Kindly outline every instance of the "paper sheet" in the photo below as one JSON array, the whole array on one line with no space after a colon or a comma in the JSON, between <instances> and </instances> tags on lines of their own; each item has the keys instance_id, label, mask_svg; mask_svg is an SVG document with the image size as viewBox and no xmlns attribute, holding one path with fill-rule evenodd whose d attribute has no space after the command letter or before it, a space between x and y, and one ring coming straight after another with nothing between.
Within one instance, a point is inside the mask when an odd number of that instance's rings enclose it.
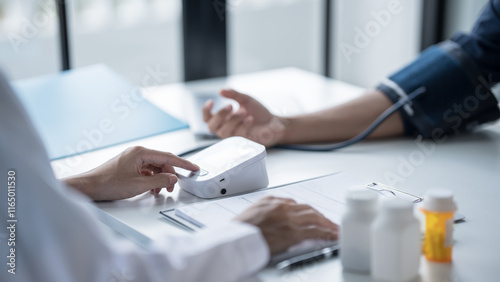
<instances>
[{"instance_id":1,"label":"paper sheet","mask_svg":"<svg viewBox=\"0 0 500 282\"><path fill-rule=\"evenodd\" d=\"M365 187L369 182L357 178L348 173L342 172L331 175L280 187L268 189L234 197L189 205L176 209L176 215L200 227L212 226L227 222L231 220L238 214L263 197L269 195L294 199L299 203L304 203L313 207L332 221L339 224L345 207L345 195L351 186Z\"/></svg>"}]
</instances>

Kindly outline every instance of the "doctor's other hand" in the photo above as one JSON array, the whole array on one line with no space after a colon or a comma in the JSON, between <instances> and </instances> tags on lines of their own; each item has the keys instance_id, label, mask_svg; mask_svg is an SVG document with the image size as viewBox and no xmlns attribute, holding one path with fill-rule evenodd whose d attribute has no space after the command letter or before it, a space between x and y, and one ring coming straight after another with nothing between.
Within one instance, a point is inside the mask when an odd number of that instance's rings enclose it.
<instances>
[{"instance_id":1,"label":"doctor's other hand","mask_svg":"<svg viewBox=\"0 0 500 282\"><path fill-rule=\"evenodd\" d=\"M309 239L337 240L339 229L338 225L334 224L320 213L308 205L296 203L293 199L280 198L269 196L261 199L236 217L234 220L251 224L259 228L269 247L272 256L285 251L290 247L304 240Z\"/></svg>"},{"instance_id":2,"label":"doctor's other hand","mask_svg":"<svg viewBox=\"0 0 500 282\"><path fill-rule=\"evenodd\" d=\"M149 190L153 193L158 194L162 188L166 188L169 192L173 191L174 186L177 181L177 177L175 174L174 167L178 167L193 171L199 170L198 166L188 161L174 155L170 153L148 149L143 147L138 146L130 148L96 168L88 172L62 180L67 184L97 201L126 199L137 195Z\"/></svg>"},{"instance_id":3,"label":"doctor's other hand","mask_svg":"<svg viewBox=\"0 0 500 282\"><path fill-rule=\"evenodd\" d=\"M212 115L213 101L208 101L203 107L203 117L210 130L221 138L226 138L232 136L242 136L266 146L272 146L282 141L284 134L286 123L285 119L271 114L267 108L250 96L243 94L231 89L222 89L220 92L221 96L232 99L238 102L240 106L239 110L234 112L231 105L228 106L216 113Z\"/></svg>"}]
</instances>

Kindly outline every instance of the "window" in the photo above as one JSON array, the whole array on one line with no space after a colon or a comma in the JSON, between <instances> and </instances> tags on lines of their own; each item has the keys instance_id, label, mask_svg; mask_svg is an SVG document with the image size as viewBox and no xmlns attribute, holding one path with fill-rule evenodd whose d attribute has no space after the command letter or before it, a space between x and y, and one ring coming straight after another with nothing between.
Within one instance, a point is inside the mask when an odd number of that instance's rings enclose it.
<instances>
[{"instance_id":1,"label":"window","mask_svg":"<svg viewBox=\"0 0 500 282\"><path fill-rule=\"evenodd\" d=\"M35 1L37 0L11 1L5 1L0 1L0 67L6 72L10 79L19 79L39 75L55 72L59 70L59 50L57 28L57 10L55 1L51 0Z\"/></svg>"},{"instance_id":2,"label":"window","mask_svg":"<svg viewBox=\"0 0 500 282\"><path fill-rule=\"evenodd\" d=\"M275 0L67 0L71 67L79 67L99 63L106 64L134 82L139 83L149 67L169 74L163 83L250 72L292 66L323 75L328 68L332 77L365 87L373 87L382 79L403 66L417 56L422 47L449 36L458 30L469 30L486 0L459 0L451 2L444 0ZM56 5L54 0L36 0L14 1L0 0L0 61L14 79L54 72L60 69L61 56ZM331 25L326 27L326 8L329 4ZM327 28L330 47L325 43ZM430 37L422 35L436 30ZM183 16L186 24L183 30Z\"/></svg>"},{"instance_id":3,"label":"window","mask_svg":"<svg viewBox=\"0 0 500 282\"><path fill-rule=\"evenodd\" d=\"M335 2L333 16L333 53L331 63L334 77L344 81L368 88L374 87L381 80L413 60L420 52L423 1L419 0L413 1L385 0L341 0Z\"/></svg>"},{"instance_id":4,"label":"window","mask_svg":"<svg viewBox=\"0 0 500 282\"><path fill-rule=\"evenodd\" d=\"M445 25L445 37L448 38L452 36L459 31L465 32L469 32L472 28L477 18L480 14L484 7L489 1L487 0L454 0L452 5L448 5L445 14L446 18Z\"/></svg>"},{"instance_id":5,"label":"window","mask_svg":"<svg viewBox=\"0 0 500 282\"><path fill-rule=\"evenodd\" d=\"M324 8L324 0L278 0L274 1L256 0L233 0L227 1L228 21L228 43L229 73L233 74L292 66L322 74L324 64L323 57Z\"/></svg>"},{"instance_id":6,"label":"window","mask_svg":"<svg viewBox=\"0 0 500 282\"><path fill-rule=\"evenodd\" d=\"M73 0L71 7L70 37L71 41L72 67L78 67L100 63L106 64L135 83L140 83L149 68L158 69L169 74L161 83L181 82L182 78L181 0L119 0Z\"/></svg>"}]
</instances>

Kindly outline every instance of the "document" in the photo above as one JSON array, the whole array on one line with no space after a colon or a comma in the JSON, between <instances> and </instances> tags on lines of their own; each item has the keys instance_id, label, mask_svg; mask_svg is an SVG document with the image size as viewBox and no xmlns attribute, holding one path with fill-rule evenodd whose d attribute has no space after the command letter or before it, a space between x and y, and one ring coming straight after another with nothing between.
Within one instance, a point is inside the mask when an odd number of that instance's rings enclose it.
<instances>
[{"instance_id":1,"label":"document","mask_svg":"<svg viewBox=\"0 0 500 282\"><path fill-rule=\"evenodd\" d=\"M195 225L193 229L214 226L228 222L251 205L261 198L269 195L294 199L299 203L309 204L333 222L339 225L346 206L345 198L350 188L367 189L379 194L383 197L395 197L405 199L416 203L422 199L381 184L373 183L360 179L347 172L338 172L324 176L281 186L273 187L242 195L187 205L173 210L167 210L160 212L171 220L189 227ZM310 240L292 247L285 253L273 258L276 262L308 252L334 246L338 242L324 242L316 240Z\"/></svg>"},{"instance_id":2,"label":"document","mask_svg":"<svg viewBox=\"0 0 500 282\"><path fill-rule=\"evenodd\" d=\"M207 226L212 226L232 220L236 215L240 213L263 197L270 195L278 197L291 198L298 202L310 205L335 223L339 224L345 205L345 195L350 187L363 187L367 185L367 181L360 180L347 173L342 172L323 177L274 188L259 191L234 197L227 198L184 206L175 210L176 215L192 223L201 228Z\"/></svg>"}]
</instances>

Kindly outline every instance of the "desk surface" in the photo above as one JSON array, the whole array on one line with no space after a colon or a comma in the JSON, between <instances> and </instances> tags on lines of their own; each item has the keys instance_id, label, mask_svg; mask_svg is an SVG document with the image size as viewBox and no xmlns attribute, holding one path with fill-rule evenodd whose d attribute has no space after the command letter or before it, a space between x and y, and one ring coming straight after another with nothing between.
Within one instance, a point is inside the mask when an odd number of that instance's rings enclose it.
<instances>
[{"instance_id":1,"label":"desk surface","mask_svg":"<svg viewBox=\"0 0 500 282\"><path fill-rule=\"evenodd\" d=\"M305 152L274 149L268 150L267 167L271 186L297 181L341 170L352 172L362 178L391 185L417 195L424 195L426 190L439 187L453 190L460 212L466 216L466 222L455 225L455 244L452 264L433 264L422 260L420 281L497 281L500 276L500 227L496 225L500 214L500 123L485 127L474 134L451 138L440 144L420 142L407 138L365 142L336 152ZM256 96L275 112L289 114L316 110L346 101L361 95L363 89L296 69L287 68L277 70L233 76L226 79L213 79L186 84L180 83L156 87L147 92L148 99L174 116L183 119L182 96L188 91L214 91L229 86ZM159 229L174 233L185 232L168 223L158 212L161 210L195 202L201 200L176 188L173 193L163 192L158 196L145 194L126 200L98 204L108 225L131 239L142 242ZM52 162L56 175L63 177L89 170L121 152L126 148L135 145L177 153L207 142L195 138L189 130L181 130L89 153L76 157ZM371 281L368 276L343 272L338 258L316 263L293 271L277 271L273 269L264 269L250 280L258 281Z\"/></svg>"}]
</instances>

